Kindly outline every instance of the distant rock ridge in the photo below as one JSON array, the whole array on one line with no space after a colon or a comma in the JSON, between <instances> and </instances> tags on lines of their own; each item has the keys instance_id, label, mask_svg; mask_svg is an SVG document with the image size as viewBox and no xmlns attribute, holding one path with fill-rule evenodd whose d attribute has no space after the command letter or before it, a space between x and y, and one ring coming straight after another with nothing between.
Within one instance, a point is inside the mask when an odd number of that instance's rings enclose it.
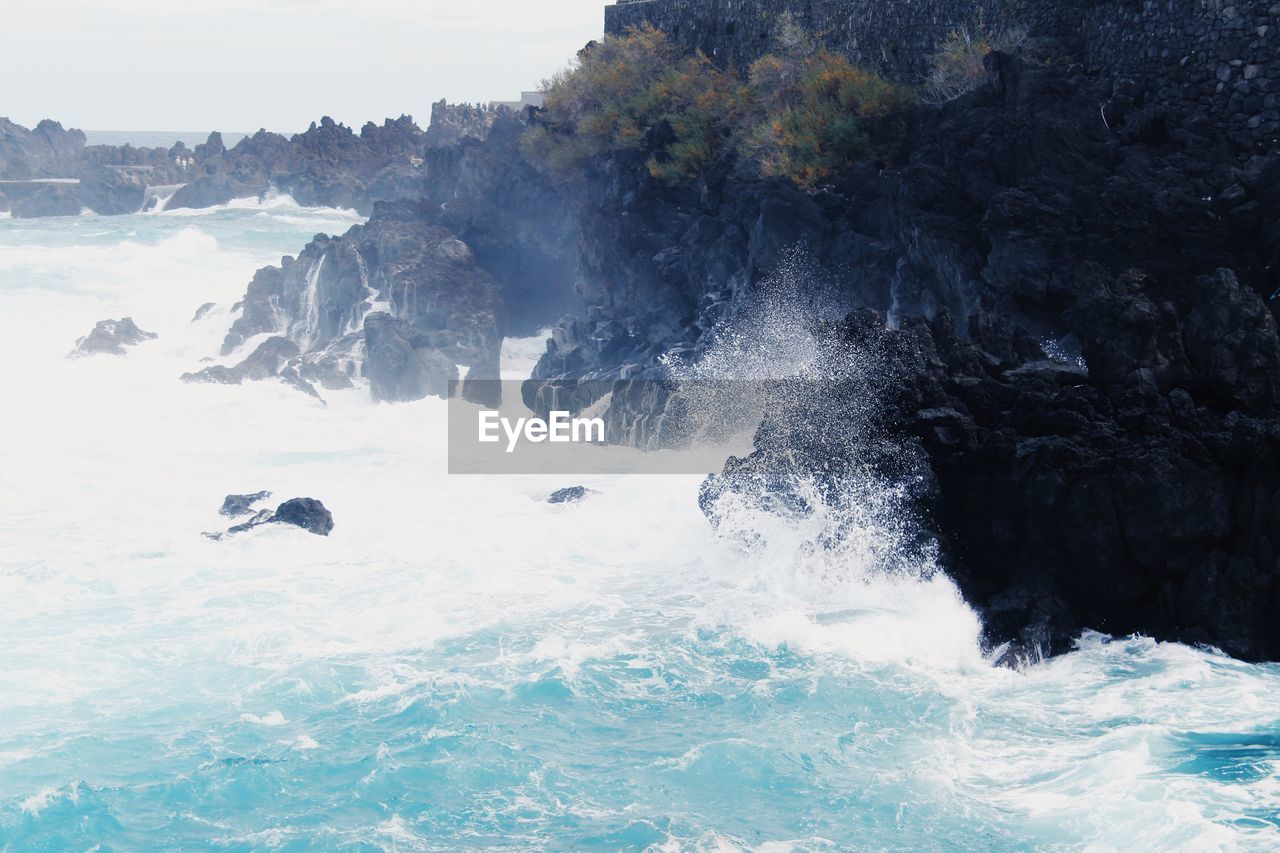
<instances>
[{"instance_id":1,"label":"distant rock ridge","mask_svg":"<svg viewBox=\"0 0 1280 853\"><path fill-rule=\"evenodd\" d=\"M196 146L199 164L189 184L178 191L169 202L168 208L201 207L223 204L235 198L259 196L273 189L287 193L302 205L350 208L369 214L377 201L417 197L421 192L421 163L427 135L407 116L387 120L381 125L366 123L358 133L326 116L303 133L288 137L262 130L241 140L231 149L224 148L220 135L214 133L203 146Z\"/></svg>"},{"instance_id":2,"label":"distant rock ridge","mask_svg":"<svg viewBox=\"0 0 1280 853\"><path fill-rule=\"evenodd\" d=\"M262 130L227 150L218 132L192 150L180 142L167 149L123 146L86 146L84 133L45 119L32 131L0 118L0 182L0 199L17 218L75 215L86 209L104 215L138 213L146 205L149 187L175 187L168 208L202 208L226 203L237 198L261 196L274 189L291 195L302 205L350 208L369 214L377 201L420 197L426 134L407 115L378 124L366 123L359 134L327 117L300 134L288 138ZM63 179L68 183L45 183L50 179Z\"/></svg>"}]
</instances>

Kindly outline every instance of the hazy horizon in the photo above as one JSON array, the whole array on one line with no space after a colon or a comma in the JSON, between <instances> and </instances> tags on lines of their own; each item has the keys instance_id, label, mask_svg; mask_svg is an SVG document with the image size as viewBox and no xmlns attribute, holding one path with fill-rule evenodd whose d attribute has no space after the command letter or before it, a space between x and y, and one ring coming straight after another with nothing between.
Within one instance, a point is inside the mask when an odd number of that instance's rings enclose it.
<instances>
[{"instance_id":1,"label":"hazy horizon","mask_svg":"<svg viewBox=\"0 0 1280 853\"><path fill-rule=\"evenodd\" d=\"M324 114L353 127L408 113L425 127L434 101L479 102L514 99L569 63L578 49L601 33L606 0L559 0L553 8L506 0L473 5L462 0L434 0L421 4L392 0L224 0L216 5L163 3L148 0L11 0L12 7L0 17L13 37L0 54L0 75L24 84L10 89L0 101L0 114L29 128L45 117L82 130L103 132L250 133L262 128L287 134L301 132Z\"/></svg>"}]
</instances>

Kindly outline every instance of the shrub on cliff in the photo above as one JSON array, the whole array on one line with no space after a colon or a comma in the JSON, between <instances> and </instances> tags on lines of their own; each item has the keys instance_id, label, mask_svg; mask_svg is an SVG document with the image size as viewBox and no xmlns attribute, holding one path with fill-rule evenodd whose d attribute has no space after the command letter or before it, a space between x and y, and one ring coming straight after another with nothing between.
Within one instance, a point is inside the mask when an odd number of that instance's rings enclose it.
<instances>
[{"instance_id":1,"label":"shrub on cliff","mask_svg":"<svg viewBox=\"0 0 1280 853\"><path fill-rule=\"evenodd\" d=\"M924 99L931 104L939 105L976 89L987 79L983 61L985 56L995 50L1011 53L1019 52L1027 41L1027 31L1019 26L993 32L980 20L978 26L972 32L967 26L952 31L930 58L931 69L923 85Z\"/></svg>"},{"instance_id":2,"label":"shrub on cliff","mask_svg":"<svg viewBox=\"0 0 1280 853\"><path fill-rule=\"evenodd\" d=\"M915 97L911 91L820 47L799 27L784 23L774 52L753 64L746 80L717 69L704 55L683 56L662 32L648 25L606 39L581 53L579 64L547 81L544 111L524 137L525 155L554 174L570 175L581 171L590 159L612 152L634 150L649 151L648 168L653 176L673 184L695 178L724 152L757 161L764 176L786 177L807 188L859 159L890 157L904 135L903 114Z\"/></svg>"},{"instance_id":3,"label":"shrub on cliff","mask_svg":"<svg viewBox=\"0 0 1280 853\"><path fill-rule=\"evenodd\" d=\"M913 91L857 66L844 57L816 46L807 34L792 25L784 23L776 51L752 63L749 74L751 117L738 143L741 155L758 158L764 175L787 177L806 188L861 159L891 157L905 134L903 116L915 99Z\"/></svg>"},{"instance_id":4,"label":"shrub on cliff","mask_svg":"<svg viewBox=\"0 0 1280 853\"><path fill-rule=\"evenodd\" d=\"M730 133L741 95L738 85L700 54L684 58L662 32L647 24L622 36L609 37L581 52L578 66L561 72L545 83L546 98L541 119L525 136L526 155L553 173L572 174L591 158L609 152L659 146L649 163L652 174L674 182L698 174L716 155Z\"/></svg>"}]
</instances>

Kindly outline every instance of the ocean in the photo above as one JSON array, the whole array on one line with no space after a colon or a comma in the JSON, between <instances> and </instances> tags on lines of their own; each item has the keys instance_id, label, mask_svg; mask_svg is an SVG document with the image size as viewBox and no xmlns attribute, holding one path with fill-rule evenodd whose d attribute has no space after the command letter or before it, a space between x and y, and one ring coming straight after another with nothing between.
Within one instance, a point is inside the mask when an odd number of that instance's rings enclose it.
<instances>
[{"instance_id":1,"label":"ocean","mask_svg":"<svg viewBox=\"0 0 1280 853\"><path fill-rule=\"evenodd\" d=\"M895 528L869 512L852 537L866 545L832 552L816 547L816 524L743 514L730 525L750 538L714 531L697 507L698 477L450 477L445 471L445 403L373 404L366 389L327 393L328 407L273 381L234 386L180 384L177 377L212 360L253 270L360 220L350 211L304 209L282 197L201 211L0 221L0 362L6 365L0 456L0 849L507 849L804 850L897 848L1039 850L1276 849L1280 844L1280 666L1239 663L1210 649L1088 633L1074 652L1017 670L991 665L978 619L943 573L928 565L885 568L875 555ZM337 524L328 538L277 526L214 543L199 534L228 526L216 513L225 494L263 490L324 500ZM66 358L97 320L127 316L160 336L120 357ZM525 376L544 345L539 338L507 342L503 374ZM552 490L581 483L599 492L579 505L547 505ZM193 323L203 302L218 307Z\"/></svg>"}]
</instances>

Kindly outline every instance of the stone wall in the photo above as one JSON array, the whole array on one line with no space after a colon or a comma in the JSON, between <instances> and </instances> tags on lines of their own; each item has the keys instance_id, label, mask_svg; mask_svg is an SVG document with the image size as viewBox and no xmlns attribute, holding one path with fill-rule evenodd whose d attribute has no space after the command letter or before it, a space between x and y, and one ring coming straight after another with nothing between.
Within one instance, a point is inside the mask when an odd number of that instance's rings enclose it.
<instances>
[{"instance_id":1,"label":"stone wall","mask_svg":"<svg viewBox=\"0 0 1280 853\"><path fill-rule=\"evenodd\" d=\"M1203 112L1242 141L1262 149L1280 150L1280 68L1275 47L1280 36L1280 0L1132 0L1098 5L1084 12L1085 58L1091 66L1116 79L1133 79L1152 100L1180 110Z\"/></svg>"},{"instance_id":2,"label":"stone wall","mask_svg":"<svg viewBox=\"0 0 1280 853\"><path fill-rule=\"evenodd\" d=\"M1063 30L1065 4L1022 0L842 0L624 0L606 8L605 31L613 35L647 22L665 31L680 42L700 50L724 67L744 68L771 47L782 15L789 12L797 23L862 64L871 65L902 79L917 79L928 71L928 59L938 41L963 26L975 31L981 24L995 31L1010 23L1056 31Z\"/></svg>"},{"instance_id":3,"label":"stone wall","mask_svg":"<svg viewBox=\"0 0 1280 853\"><path fill-rule=\"evenodd\" d=\"M1243 145L1263 149L1280 149L1280 66L1275 55L1280 32L1280 0L893 0L623 0L606 8L605 31L614 34L648 21L680 42L701 50L724 67L743 68L770 48L782 14L788 11L799 24L859 62L912 83L928 72L929 57L939 41L960 27L997 30L1021 26L1035 35L1055 36L1107 79L1133 81L1154 100L1180 111L1205 113Z\"/></svg>"}]
</instances>

